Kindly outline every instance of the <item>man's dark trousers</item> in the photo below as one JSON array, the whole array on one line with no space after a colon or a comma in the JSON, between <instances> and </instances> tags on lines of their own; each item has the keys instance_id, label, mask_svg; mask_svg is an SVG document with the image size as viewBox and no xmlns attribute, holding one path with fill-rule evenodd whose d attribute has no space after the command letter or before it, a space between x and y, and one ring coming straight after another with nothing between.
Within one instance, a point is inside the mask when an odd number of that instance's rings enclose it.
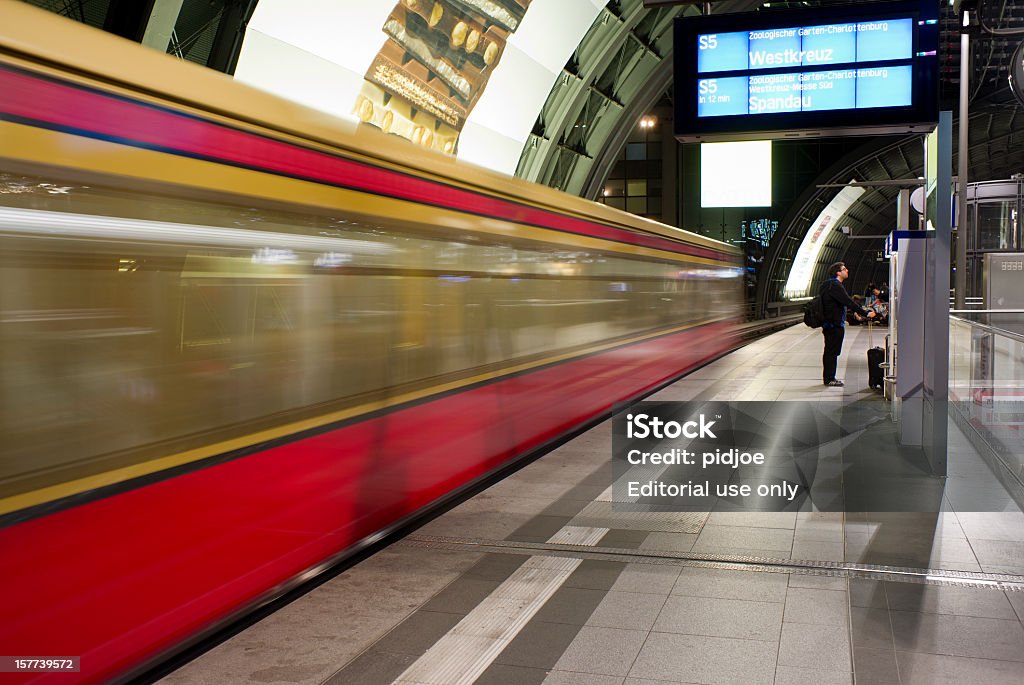
<instances>
[{"instance_id":1,"label":"man's dark trousers","mask_svg":"<svg viewBox=\"0 0 1024 685\"><path fill-rule=\"evenodd\" d=\"M822 359L823 371L823 382L827 384L831 381L836 379L836 375L838 359L842 349L845 330L841 325L836 327L823 328L824 344L824 350Z\"/></svg>"}]
</instances>

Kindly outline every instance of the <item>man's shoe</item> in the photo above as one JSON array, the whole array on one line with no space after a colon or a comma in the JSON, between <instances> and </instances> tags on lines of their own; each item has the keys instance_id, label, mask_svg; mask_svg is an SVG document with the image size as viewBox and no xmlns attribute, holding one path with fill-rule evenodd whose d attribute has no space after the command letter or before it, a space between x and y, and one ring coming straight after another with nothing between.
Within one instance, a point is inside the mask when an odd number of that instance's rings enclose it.
<instances>
[{"instance_id":1,"label":"man's shoe","mask_svg":"<svg viewBox=\"0 0 1024 685\"><path fill-rule=\"evenodd\" d=\"M841 387L845 386L843 381L834 379L834 380L830 381L827 383L825 383L826 386L831 387Z\"/></svg>"}]
</instances>

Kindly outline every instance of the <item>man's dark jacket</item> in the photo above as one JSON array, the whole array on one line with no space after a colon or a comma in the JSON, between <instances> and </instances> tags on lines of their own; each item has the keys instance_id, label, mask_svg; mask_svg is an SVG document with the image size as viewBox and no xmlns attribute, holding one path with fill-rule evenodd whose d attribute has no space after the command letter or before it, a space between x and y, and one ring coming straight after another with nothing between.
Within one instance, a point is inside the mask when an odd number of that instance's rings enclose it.
<instances>
[{"instance_id":1,"label":"man's dark jacket","mask_svg":"<svg viewBox=\"0 0 1024 685\"><path fill-rule=\"evenodd\" d=\"M857 304L850 296L837 278L831 278L824 282L819 292L822 299L824 318L823 328L833 328L845 326L846 309L849 308L866 317L869 311Z\"/></svg>"}]
</instances>

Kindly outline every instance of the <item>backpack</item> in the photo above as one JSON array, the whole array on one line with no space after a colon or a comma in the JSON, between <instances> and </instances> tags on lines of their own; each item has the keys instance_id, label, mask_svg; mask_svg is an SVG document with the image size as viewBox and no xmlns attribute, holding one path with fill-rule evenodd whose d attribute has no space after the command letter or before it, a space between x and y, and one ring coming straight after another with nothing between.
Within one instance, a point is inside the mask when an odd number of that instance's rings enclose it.
<instances>
[{"instance_id":1,"label":"backpack","mask_svg":"<svg viewBox=\"0 0 1024 685\"><path fill-rule=\"evenodd\" d=\"M803 312L803 320L806 325L811 328L818 328L823 325L825 318L822 297L820 293L804 305Z\"/></svg>"}]
</instances>

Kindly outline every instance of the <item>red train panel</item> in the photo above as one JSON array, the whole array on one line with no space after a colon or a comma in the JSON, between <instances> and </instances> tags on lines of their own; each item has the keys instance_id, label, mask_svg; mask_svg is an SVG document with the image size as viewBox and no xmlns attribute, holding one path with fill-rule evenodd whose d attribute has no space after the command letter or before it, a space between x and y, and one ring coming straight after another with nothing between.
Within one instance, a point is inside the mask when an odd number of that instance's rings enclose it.
<instances>
[{"instance_id":1,"label":"red train panel","mask_svg":"<svg viewBox=\"0 0 1024 685\"><path fill-rule=\"evenodd\" d=\"M527 372L401 408L349 425L1 529L0 548L18 551L0 567L0 602L4 608L0 642L7 654L81 656L82 680L96 683L115 678L262 597L272 589L391 524L610 409L616 401L632 398L725 351L729 340L727 324L712 324ZM68 682L68 674L41 673L15 677L32 682Z\"/></svg>"}]
</instances>

